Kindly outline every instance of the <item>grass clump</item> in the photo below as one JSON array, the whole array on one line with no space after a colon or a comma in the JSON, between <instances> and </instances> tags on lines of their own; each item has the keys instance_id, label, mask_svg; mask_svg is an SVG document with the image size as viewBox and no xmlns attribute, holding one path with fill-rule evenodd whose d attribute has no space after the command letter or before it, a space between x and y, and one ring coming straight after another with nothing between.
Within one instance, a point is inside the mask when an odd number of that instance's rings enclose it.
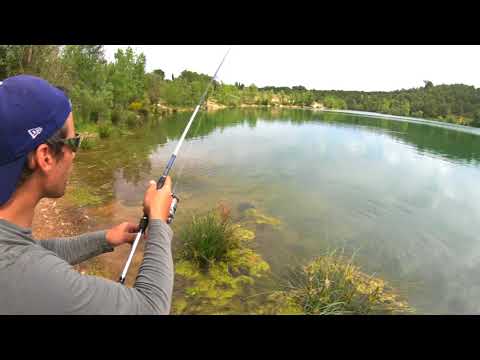
<instances>
[{"instance_id":1,"label":"grass clump","mask_svg":"<svg viewBox=\"0 0 480 360\"><path fill-rule=\"evenodd\" d=\"M270 273L270 266L251 247L255 234L252 230L247 229L239 224L231 224L230 219L230 210L220 204L220 211L210 210L207 214L199 216L193 216L191 220L184 228L182 235L183 247L178 254L175 264L176 283L179 288L174 297L173 312L177 314L207 314L248 313L246 306L249 306L241 299L247 295L251 295L257 280L262 279Z\"/></svg>"},{"instance_id":2,"label":"grass clump","mask_svg":"<svg viewBox=\"0 0 480 360\"><path fill-rule=\"evenodd\" d=\"M68 201L73 204L80 207L87 206L91 206L100 205L102 202L102 198L94 193L90 188L83 186L79 184L75 184L69 188L65 196Z\"/></svg>"},{"instance_id":3,"label":"grass clump","mask_svg":"<svg viewBox=\"0 0 480 360\"><path fill-rule=\"evenodd\" d=\"M137 118L137 114L136 113L131 111L127 111L125 114L125 120L126 124L129 128L133 128L140 124Z\"/></svg>"},{"instance_id":4,"label":"grass clump","mask_svg":"<svg viewBox=\"0 0 480 360\"><path fill-rule=\"evenodd\" d=\"M246 210L245 209L244 214L245 216L250 219L256 224L263 224L270 225L274 227L277 227L282 224L281 220L278 219L274 217L268 216L264 214L258 210L254 208L250 208Z\"/></svg>"},{"instance_id":5,"label":"grass clump","mask_svg":"<svg viewBox=\"0 0 480 360\"><path fill-rule=\"evenodd\" d=\"M278 312L282 313L282 307L289 313L297 313L314 315L347 314L384 314L409 313L413 311L384 280L366 274L353 264L353 258L346 259L342 256L336 256L334 252L325 256L318 257L306 266L294 268L291 272L284 291L276 292L272 297L280 306Z\"/></svg>"},{"instance_id":6,"label":"grass clump","mask_svg":"<svg viewBox=\"0 0 480 360\"><path fill-rule=\"evenodd\" d=\"M98 134L100 138L107 138L111 136L113 132L113 127L110 123L104 122L98 126Z\"/></svg>"},{"instance_id":7,"label":"grass clump","mask_svg":"<svg viewBox=\"0 0 480 360\"><path fill-rule=\"evenodd\" d=\"M97 145L97 138L94 134L86 133L87 134L82 134L82 140L81 138L80 148L84 150L89 150L93 148Z\"/></svg>"},{"instance_id":8,"label":"grass clump","mask_svg":"<svg viewBox=\"0 0 480 360\"><path fill-rule=\"evenodd\" d=\"M219 213L213 210L204 215L199 216L193 215L191 220L183 229L181 236L183 240L183 258L193 262L198 265L201 269L207 269L212 263L226 260L228 254L233 250L239 247L239 239L235 235L235 228L231 223L229 219L229 211L224 209Z\"/></svg>"},{"instance_id":9,"label":"grass clump","mask_svg":"<svg viewBox=\"0 0 480 360\"><path fill-rule=\"evenodd\" d=\"M82 139L81 143L80 148L84 150L89 150L95 147L96 143L95 141L90 138L85 138L87 139Z\"/></svg>"}]
</instances>

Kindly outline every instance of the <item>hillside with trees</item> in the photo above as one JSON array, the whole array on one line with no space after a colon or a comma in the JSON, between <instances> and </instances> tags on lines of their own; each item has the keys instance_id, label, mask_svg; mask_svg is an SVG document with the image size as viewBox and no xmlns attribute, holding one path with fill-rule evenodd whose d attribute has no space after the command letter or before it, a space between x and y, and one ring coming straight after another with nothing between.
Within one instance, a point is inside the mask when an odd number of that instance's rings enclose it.
<instances>
[{"instance_id":1,"label":"hillside with trees","mask_svg":"<svg viewBox=\"0 0 480 360\"><path fill-rule=\"evenodd\" d=\"M39 76L66 90L71 98L78 123L100 123L138 125L150 116L155 116L166 109L190 108L195 107L211 76L186 70L176 77L166 78L163 70L159 69L146 73L146 56L142 53L136 54L131 48L117 50L111 63L106 60L103 45L0 45L0 80L21 73ZM356 110L430 119L465 125L480 127L480 89L462 84L436 85L426 80L424 87L386 92L343 91L335 90L309 90L302 86L257 88L254 84L246 85L241 83L229 84L215 82L208 95L208 100L228 107L251 106L262 106L309 107L315 104L322 104L325 108Z\"/></svg>"}]
</instances>

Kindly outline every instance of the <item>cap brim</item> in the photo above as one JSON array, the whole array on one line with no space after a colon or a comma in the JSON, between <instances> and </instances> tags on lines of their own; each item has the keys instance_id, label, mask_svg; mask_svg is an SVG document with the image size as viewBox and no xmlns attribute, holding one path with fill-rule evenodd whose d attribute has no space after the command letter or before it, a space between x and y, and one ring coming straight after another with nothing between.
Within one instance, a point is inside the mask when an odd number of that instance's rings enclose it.
<instances>
[{"instance_id":1,"label":"cap brim","mask_svg":"<svg viewBox=\"0 0 480 360\"><path fill-rule=\"evenodd\" d=\"M24 166L27 157L24 156L14 161L0 166L0 206L4 205L11 197L15 190Z\"/></svg>"}]
</instances>

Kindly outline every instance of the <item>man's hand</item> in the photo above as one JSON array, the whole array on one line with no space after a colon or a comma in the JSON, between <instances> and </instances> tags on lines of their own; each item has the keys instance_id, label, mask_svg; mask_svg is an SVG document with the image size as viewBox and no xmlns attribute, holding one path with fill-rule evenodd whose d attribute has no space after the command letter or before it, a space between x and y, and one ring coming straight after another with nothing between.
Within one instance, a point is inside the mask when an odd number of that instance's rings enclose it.
<instances>
[{"instance_id":1,"label":"man's hand","mask_svg":"<svg viewBox=\"0 0 480 360\"><path fill-rule=\"evenodd\" d=\"M106 240L108 244L114 247L126 243L133 243L135 237L139 230L139 226L132 223L124 222L107 231L106 236Z\"/></svg>"},{"instance_id":2,"label":"man's hand","mask_svg":"<svg viewBox=\"0 0 480 360\"><path fill-rule=\"evenodd\" d=\"M160 219L166 222L168 217L171 203L173 199L171 192L171 178L167 176L164 186L159 190L156 189L156 183L153 179L145 193L144 202L144 211L150 219ZM106 236L106 240L108 244L114 247L126 243L133 243L134 240L139 230L139 226L132 223L124 222L107 231ZM145 239L147 236L145 233Z\"/></svg>"},{"instance_id":3,"label":"man's hand","mask_svg":"<svg viewBox=\"0 0 480 360\"><path fill-rule=\"evenodd\" d=\"M170 207L173 199L171 189L172 183L171 178L167 176L163 187L159 190L156 189L156 182L152 179L148 188L145 193L144 200L144 211L147 216L151 219L160 219L166 222L168 218Z\"/></svg>"}]
</instances>

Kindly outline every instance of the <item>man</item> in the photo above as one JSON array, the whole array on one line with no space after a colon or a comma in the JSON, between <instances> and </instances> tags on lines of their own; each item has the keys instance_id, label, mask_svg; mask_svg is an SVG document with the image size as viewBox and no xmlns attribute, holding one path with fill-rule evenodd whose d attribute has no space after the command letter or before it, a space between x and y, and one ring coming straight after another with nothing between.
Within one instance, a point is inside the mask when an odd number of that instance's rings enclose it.
<instances>
[{"instance_id":1,"label":"man","mask_svg":"<svg viewBox=\"0 0 480 360\"><path fill-rule=\"evenodd\" d=\"M38 77L22 75L6 79L0 85L0 314L169 314L173 287L173 264L171 250L172 230L166 223L171 202L171 179L168 178L163 188L157 192L155 181L151 181L144 198L144 211L149 217L148 238L145 245L144 258L133 288L128 288L116 282L93 276L85 276L74 270L73 265L103 253L111 251L118 245L132 242L138 229L138 225L123 223L107 231L98 231L70 238L38 241L33 239L31 229L35 206L43 197L56 198L63 196L73 160L81 140L75 133L71 104L64 92Z\"/></svg>"}]
</instances>

